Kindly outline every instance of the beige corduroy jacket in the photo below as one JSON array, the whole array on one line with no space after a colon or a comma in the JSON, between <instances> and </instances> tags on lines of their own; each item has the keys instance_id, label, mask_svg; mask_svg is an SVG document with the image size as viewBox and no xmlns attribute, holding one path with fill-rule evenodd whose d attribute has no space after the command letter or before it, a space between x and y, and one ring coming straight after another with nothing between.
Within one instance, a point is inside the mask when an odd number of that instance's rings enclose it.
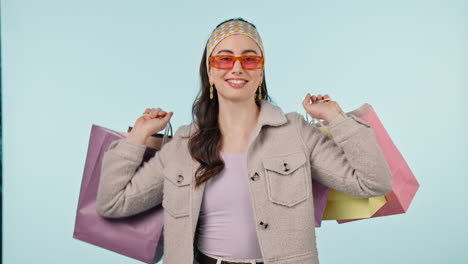
<instances>
[{"instance_id":1,"label":"beige corduroy jacket","mask_svg":"<svg viewBox=\"0 0 468 264\"><path fill-rule=\"evenodd\" d=\"M248 175L241 175L249 178L249 189L253 205L256 228L264 264L314 264L319 263L314 225L314 213L312 189L312 179L339 191L360 197L371 197L384 195L392 190L392 175L377 142L373 129L367 122L352 115L339 115L329 123L329 129L334 138L332 139L308 122L297 111L284 114L281 108L261 99L259 120L250 140L247 156ZM101 216L114 218L133 215L160 204L164 207L164 264L175 264L198 263L195 259L196 230L205 184L195 189L195 181L194 174L199 164L191 158L187 147L189 138L196 128L193 122L177 129L173 137L153 158L139 166L143 158L145 146L128 142L124 139L113 142L104 156L98 194L97 211Z\"/></svg>"}]
</instances>

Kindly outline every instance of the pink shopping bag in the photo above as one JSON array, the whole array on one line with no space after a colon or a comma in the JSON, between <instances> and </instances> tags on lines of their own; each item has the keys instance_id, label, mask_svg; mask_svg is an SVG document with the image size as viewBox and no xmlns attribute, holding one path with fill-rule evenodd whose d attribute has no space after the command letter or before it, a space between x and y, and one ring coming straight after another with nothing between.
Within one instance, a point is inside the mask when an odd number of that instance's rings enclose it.
<instances>
[{"instance_id":1,"label":"pink shopping bag","mask_svg":"<svg viewBox=\"0 0 468 264\"><path fill-rule=\"evenodd\" d=\"M392 191L385 196L387 202L377 211L370 218L406 213L420 185L403 157L393 142L371 105L366 103L357 109L346 114L352 114L369 123L374 131L379 145L391 170L393 177L393 186ZM348 220L336 220L339 224L363 219L350 219Z\"/></svg>"},{"instance_id":2,"label":"pink shopping bag","mask_svg":"<svg viewBox=\"0 0 468 264\"><path fill-rule=\"evenodd\" d=\"M163 254L163 209L161 205L136 215L119 219L113 218L105 218L97 214L95 206L103 156L113 141L127 137L125 133L118 132L96 125L92 126L88 149L81 186L78 205L75 222L73 238L86 242L147 263L154 263L160 260ZM156 134L149 138L145 145L150 146L145 150L143 162L150 160L166 141L172 139L172 128L171 130L171 136L164 137L160 134Z\"/></svg>"}]
</instances>

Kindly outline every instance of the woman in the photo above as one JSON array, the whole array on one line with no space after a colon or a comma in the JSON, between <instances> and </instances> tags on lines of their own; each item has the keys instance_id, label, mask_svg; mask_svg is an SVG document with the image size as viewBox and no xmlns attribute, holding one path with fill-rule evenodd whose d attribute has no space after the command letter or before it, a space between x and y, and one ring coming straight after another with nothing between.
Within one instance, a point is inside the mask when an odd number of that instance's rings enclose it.
<instances>
[{"instance_id":1,"label":"woman","mask_svg":"<svg viewBox=\"0 0 468 264\"><path fill-rule=\"evenodd\" d=\"M357 117L346 115L334 100L319 104L314 103L330 97L320 95L312 96L308 93L301 104L311 116L327 121L333 140L312 125L306 122L300 114L293 112L285 114L279 107L270 103L265 81L263 44L255 26L241 18L224 21L216 27L206 45L200 68L201 90L193 106L194 121L177 129L172 139L151 159L140 167L144 151L146 138L164 128L174 113L157 108L149 108L139 117L127 138L113 142L104 156L96 210L104 217L123 217L138 213L160 204L164 207L164 264L195 263L205 264L234 263L305 263L319 263L315 238L312 178L331 188L360 197L380 196L390 192L392 185L392 176L370 125Z\"/></svg>"}]
</instances>

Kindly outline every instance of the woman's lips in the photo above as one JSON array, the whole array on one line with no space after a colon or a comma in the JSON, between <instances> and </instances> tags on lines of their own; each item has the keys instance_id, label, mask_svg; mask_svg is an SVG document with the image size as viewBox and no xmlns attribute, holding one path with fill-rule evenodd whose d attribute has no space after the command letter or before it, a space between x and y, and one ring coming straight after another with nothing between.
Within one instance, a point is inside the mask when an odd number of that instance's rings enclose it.
<instances>
[{"instance_id":1,"label":"woman's lips","mask_svg":"<svg viewBox=\"0 0 468 264\"><path fill-rule=\"evenodd\" d=\"M236 88L241 88L246 85L247 81L243 81L239 82L239 81L228 80L226 81L231 87Z\"/></svg>"}]
</instances>

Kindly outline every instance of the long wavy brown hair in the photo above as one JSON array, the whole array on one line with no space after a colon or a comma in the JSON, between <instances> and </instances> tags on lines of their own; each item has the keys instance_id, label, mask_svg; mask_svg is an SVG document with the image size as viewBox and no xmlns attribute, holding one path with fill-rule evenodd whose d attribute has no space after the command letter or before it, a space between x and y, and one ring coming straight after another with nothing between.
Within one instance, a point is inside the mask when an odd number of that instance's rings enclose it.
<instances>
[{"instance_id":1,"label":"long wavy brown hair","mask_svg":"<svg viewBox=\"0 0 468 264\"><path fill-rule=\"evenodd\" d=\"M206 64L207 49L206 51L206 44L200 65L200 72L201 84L200 89L192 106L192 118L199 129L190 137L188 145L189 151L193 159L199 162L200 166L195 173L196 181L196 187L207 181L218 174L223 170L225 165L219 153L222 142L222 135L220 130L218 121L219 105L216 89L213 92L213 100L209 99L210 87ZM258 99L258 88L255 94L255 103L260 107L260 100L272 101L268 94L265 76L265 72L263 72L263 80L261 85L262 93L262 99ZM239 20L251 24L255 29L255 25L241 18L235 18L224 21L217 25L215 29L225 23L234 20Z\"/></svg>"}]
</instances>

